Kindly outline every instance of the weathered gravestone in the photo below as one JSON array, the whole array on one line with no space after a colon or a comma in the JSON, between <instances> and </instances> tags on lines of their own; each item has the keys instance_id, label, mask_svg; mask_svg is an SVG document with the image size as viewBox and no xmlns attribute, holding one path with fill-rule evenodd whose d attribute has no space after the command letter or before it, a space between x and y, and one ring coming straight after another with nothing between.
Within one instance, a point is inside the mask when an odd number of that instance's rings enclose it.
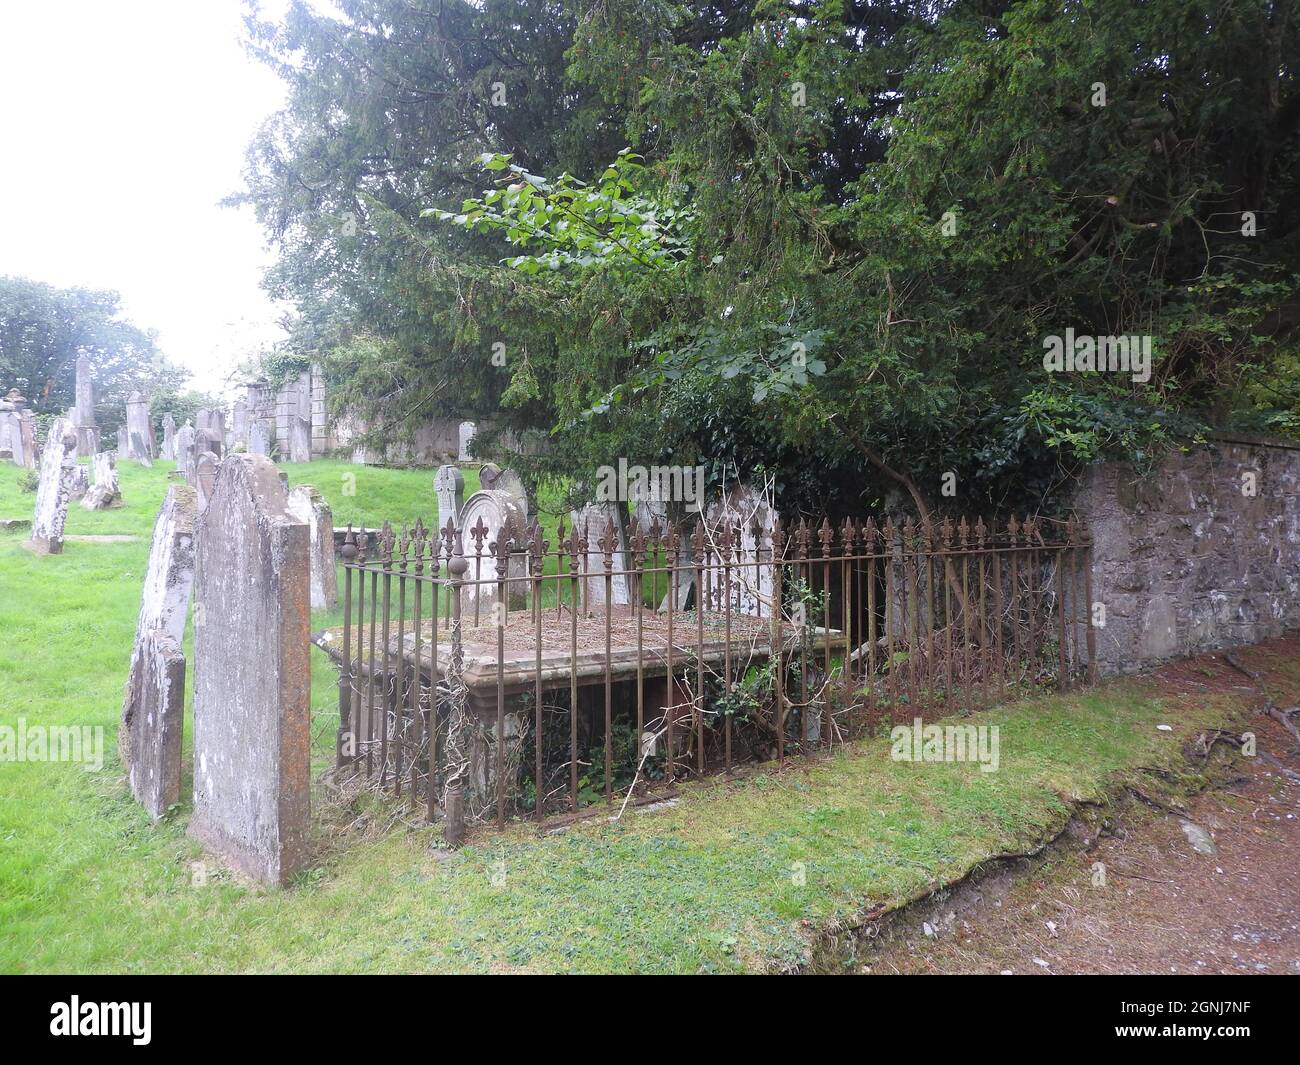
<instances>
[{"instance_id":1,"label":"weathered gravestone","mask_svg":"<svg viewBox=\"0 0 1300 1065\"><path fill-rule=\"evenodd\" d=\"M218 408L203 408L196 412L194 422L196 430L201 434L206 431L212 434L214 439L224 448L226 432L224 411Z\"/></svg>"},{"instance_id":2,"label":"weathered gravestone","mask_svg":"<svg viewBox=\"0 0 1300 1065\"><path fill-rule=\"evenodd\" d=\"M186 662L182 649L184 632L194 577L196 500L194 490L186 485L172 485L156 518L119 728L119 752L132 793L154 820L161 818L170 806L179 801Z\"/></svg>"},{"instance_id":3,"label":"weathered gravestone","mask_svg":"<svg viewBox=\"0 0 1300 1065\"><path fill-rule=\"evenodd\" d=\"M40 553L56 554L62 551L64 529L69 501L73 485L77 437L70 420L60 417L52 424L41 459L40 472L32 529L31 546Z\"/></svg>"},{"instance_id":4,"label":"weathered gravestone","mask_svg":"<svg viewBox=\"0 0 1300 1065\"><path fill-rule=\"evenodd\" d=\"M147 465L157 453L146 402L138 391L131 394L126 403L126 441L129 457Z\"/></svg>"},{"instance_id":5,"label":"weathered gravestone","mask_svg":"<svg viewBox=\"0 0 1300 1065\"><path fill-rule=\"evenodd\" d=\"M114 451L99 452L94 456L93 463L94 482L81 502L83 508L89 510L105 509L122 505Z\"/></svg>"},{"instance_id":6,"label":"weathered gravestone","mask_svg":"<svg viewBox=\"0 0 1300 1065\"><path fill-rule=\"evenodd\" d=\"M211 452L205 451L197 455L193 464L190 481L197 494L197 505L200 513L206 509L210 500L219 464L218 459Z\"/></svg>"},{"instance_id":7,"label":"weathered gravestone","mask_svg":"<svg viewBox=\"0 0 1300 1065\"><path fill-rule=\"evenodd\" d=\"M177 464L176 471L188 480L192 469L194 461L195 431L188 420L176 433L175 442L175 460Z\"/></svg>"},{"instance_id":8,"label":"weathered gravestone","mask_svg":"<svg viewBox=\"0 0 1300 1065\"><path fill-rule=\"evenodd\" d=\"M289 461L296 463L303 463L310 462L312 457L312 428L310 419L294 415L289 420Z\"/></svg>"},{"instance_id":9,"label":"weathered gravestone","mask_svg":"<svg viewBox=\"0 0 1300 1065\"><path fill-rule=\"evenodd\" d=\"M500 599L494 545L503 539L513 542L506 573L509 582L506 589L511 609L523 607L526 589L528 513L523 501L507 492L481 491L470 496L461 511L460 524L468 567L462 602L462 616L472 623L483 623L491 617L490 612Z\"/></svg>"},{"instance_id":10,"label":"weathered gravestone","mask_svg":"<svg viewBox=\"0 0 1300 1065\"><path fill-rule=\"evenodd\" d=\"M88 492L91 484L89 466L76 463L70 469L69 501L83 501Z\"/></svg>"},{"instance_id":11,"label":"weathered gravestone","mask_svg":"<svg viewBox=\"0 0 1300 1065\"><path fill-rule=\"evenodd\" d=\"M249 407L247 401L243 399L237 399L233 406L232 429L232 446L248 449Z\"/></svg>"},{"instance_id":12,"label":"weathered gravestone","mask_svg":"<svg viewBox=\"0 0 1300 1065\"><path fill-rule=\"evenodd\" d=\"M198 517L196 539L194 662L194 810L189 832L243 873L268 883L285 884L305 862L309 811L310 720L309 610L310 542L308 526L292 517L275 465L262 456L235 454L222 461L207 510Z\"/></svg>"},{"instance_id":13,"label":"weathered gravestone","mask_svg":"<svg viewBox=\"0 0 1300 1065\"><path fill-rule=\"evenodd\" d=\"M471 461L471 444L476 432L476 424L471 421L464 421L459 424L458 435L458 461L465 462Z\"/></svg>"},{"instance_id":14,"label":"weathered gravestone","mask_svg":"<svg viewBox=\"0 0 1300 1065\"><path fill-rule=\"evenodd\" d=\"M299 485L288 493L288 505L291 513L299 520L307 523L310 531L311 567L310 603L313 610L330 609L337 605L337 573L332 514L330 506L313 485Z\"/></svg>"},{"instance_id":15,"label":"weathered gravestone","mask_svg":"<svg viewBox=\"0 0 1300 1065\"><path fill-rule=\"evenodd\" d=\"M249 422L247 441L247 451L252 454L260 455L268 458L272 457L272 442L274 438L274 424L262 418L254 418Z\"/></svg>"},{"instance_id":16,"label":"weathered gravestone","mask_svg":"<svg viewBox=\"0 0 1300 1065\"><path fill-rule=\"evenodd\" d=\"M587 542L587 551L577 558L579 572L582 576L581 589L583 607L603 606L607 602L605 576L605 552L603 542L612 524L613 536L609 543L612 548L612 563L609 600L613 605L629 605L631 601L628 573L631 569L631 557L627 548L626 511L621 503L592 503L578 511L571 512L571 524L582 533Z\"/></svg>"},{"instance_id":17,"label":"weathered gravestone","mask_svg":"<svg viewBox=\"0 0 1300 1065\"><path fill-rule=\"evenodd\" d=\"M89 358L84 354L77 357L76 364L74 422L78 439L78 457L90 458L99 451L99 432L96 420L92 368Z\"/></svg>"},{"instance_id":18,"label":"weathered gravestone","mask_svg":"<svg viewBox=\"0 0 1300 1065\"><path fill-rule=\"evenodd\" d=\"M116 452L119 457L124 458L130 458L130 450L127 430L125 424L120 424L116 431Z\"/></svg>"},{"instance_id":19,"label":"weathered gravestone","mask_svg":"<svg viewBox=\"0 0 1300 1065\"><path fill-rule=\"evenodd\" d=\"M459 517L464 501L464 480L458 465L444 465L439 467L434 479L434 484L438 509L438 529L445 528L449 520L459 528Z\"/></svg>"},{"instance_id":20,"label":"weathered gravestone","mask_svg":"<svg viewBox=\"0 0 1300 1065\"><path fill-rule=\"evenodd\" d=\"M169 413L164 416L162 423L163 431L163 439L161 449L161 456L164 460L175 461L176 457L176 425L173 414Z\"/></svg>"},{"instance_id":21,"label":"weathered gravestone","mask_svg":"<svg viewBox=\"0 0 1300 1065\"><path fill-rule=\"evenodd\" d=\"M764 494L744 484L736 484L726 494L712 502L707 508L705 525L710 532L709 563L702 571L705 609L724 611L729 601L731 612L771 617L773 598L771 538L778 521L778 515ZM730 572L725 568L718 538L720 530L725 524L733 530Z\"/></svg>"}]
</instances>

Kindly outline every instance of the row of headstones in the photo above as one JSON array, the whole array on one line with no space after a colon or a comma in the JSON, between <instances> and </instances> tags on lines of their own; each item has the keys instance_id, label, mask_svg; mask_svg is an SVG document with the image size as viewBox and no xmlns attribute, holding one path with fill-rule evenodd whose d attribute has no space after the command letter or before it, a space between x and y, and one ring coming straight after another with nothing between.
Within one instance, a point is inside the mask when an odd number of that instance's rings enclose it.
<instances>
[{"instance_id":1,"label":"row of headstones","mask_svg":"<svg viewBox=\"0 0 1300 1065\"><path fill-rule=\"evenodd\" d=\"M465 592L467 604L478 603L480 613L498 600L495 571L481 569L481 558L503 533L520 544L526 540L529 523L528 501L522 480L514 473L489 463L480 468L480 490L465 501L463 476L458 465L440 466L433 482L438 505L438 528L444 528L449 520L465 534L479 526L486 530L479 544L467 542L463 545L471 561L470 580L483 579L484 584L470 583ZM760 549L759 538L767 538L775 528L779 517L765 494L739 483L706 507L706 525L732 524L742 531L727 575L720 564L705 565L702 575L707 594L706 610L725 609L724 599L731 592L731 610L752 615L771 613L772 573ZM613 571L609 584L609 602L616 606L630 606L634 593L627 573L634 569L628 548L630 528L626 506L616 503L594 503L570 514L570 527L584 530L590 551L577 559L584 603L588 608L606 604L606 586L603 555L595 545L601 533L612 524L615 534ZM646 500L638 503L632 519L647 535L654 523L665 528L669 516L663 502ZM527 561L522 552L512 554L506 576L515 579L527 577ZM684 608L693 586L694 573L688 573L677 585L675 608ZM524 584L521 580L516 586L522 600Z\"/></svg>"},{"instance_id":2,"label":"row of headstones","mask_svg":"<svg viewBox=\"0 0 1300 1065\"><path fill-rule=\"evenodd\" d=\"M285 883L305 863L309 808L310 716L309 610L330 607L336 602L334 542L330 509L313 487L300 486L292 491L267 457L237 452L218 461L205 451L192 471L191 483L171 485L155 523L119 731L119 749L133 795L156 820L180 799L182 734L187 670L182 637L193 600L193 812L188 831L240 872L268 883Z\"/></svg>"}]
</instances>

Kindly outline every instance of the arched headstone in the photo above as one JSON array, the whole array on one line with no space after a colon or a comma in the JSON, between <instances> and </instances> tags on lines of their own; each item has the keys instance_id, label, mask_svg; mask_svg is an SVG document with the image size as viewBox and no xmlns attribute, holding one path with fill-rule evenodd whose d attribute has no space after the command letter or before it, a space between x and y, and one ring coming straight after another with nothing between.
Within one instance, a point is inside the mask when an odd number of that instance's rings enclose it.
<instances>
[{"instance_id":1,"label":"arched headstone","mask_svg":"<svg viewBox=\"0 0 1300 1065\"><path fill-rule=\"evenodd\" d=\"M462 602L462 616L470 623L488 621L488 613L499 600L496 563L493 547L503 536L514 544L507 570L507 578L513 579L507 589L511 609L522 607L527 586L521 578L527 577L527 510L520 500L505 491L479 491L467 499L461 512L460 528L468 567Z\"/></svg>"},{"instance_id":2,"label":"arched headstone","mask_svg":"<svg viewBox=\"0 0 1300 1065\"><path fill-rule=\"evenodd\" d=\"M573 527L582 531L587 543L587 553L578 557L579 571L583 576L582 587L582 603L586 606L598 606L606 603L605 569L605 555L601 542L611 524L614 531L609 601L614 605L629 605L631 601L630 582L631 558L627 548L626 511L621 503L594 503L570 514Z\"/></svg>"}]
</instances>

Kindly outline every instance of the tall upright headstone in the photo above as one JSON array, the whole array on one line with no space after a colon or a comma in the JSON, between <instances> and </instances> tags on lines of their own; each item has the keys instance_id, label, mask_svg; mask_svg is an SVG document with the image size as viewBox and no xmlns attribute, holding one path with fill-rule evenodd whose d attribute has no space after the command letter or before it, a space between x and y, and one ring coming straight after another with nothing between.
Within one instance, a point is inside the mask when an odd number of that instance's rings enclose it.
<instances>
[{"instance_id":1,"label":"tall upright headstone","mask_svg":"<svg viewBox=\"0 0 1300 1065\"><path fill-rule=\"evenodd\" d=\"M163 437L161 448L161 457L165 460L176 461L176 443L175 439L177 429L174 417L171 413L166 413L162 421Z\"/></svg>"},{"instance_id":2,"label":"tall upright headstone","mask_svg":"<svg viewBox=\"0 0 1300 1065\"><path fill-rule=\"evenodd\" d=\"M458 433L458 461L465 462L472 461L472 442L476 432L476 424L471 421L463 421L459 424Z\"/></svg>"},{"instance_id":3,"label":"tall upright headstone","mask_svg":"<svg viewBox=\"0 0 1300 1065\"><path fill-rule=\"evenodd\" d=\"M186 662L183 651L183 638L194 577L196 500L194 490L186 485L171 485L156 517L119 728L119 752L133 794L155 821L180 799L181 754L185 695Z\"/></svg>"},{"instance_id":4,"label":"tall upright headstone","mask_svg":"<svg viewBox=\"0 0 1300 1065\"><path fill-rule=\"evenodd\" d=\"M59 417L51 426L45 447L42 453L31 541L32 547L40 553L55 554L62 552L64 527L73 483L77 443L76 433L69 419Z\"/></svg>"},{"instance_id":5,"label":"tall upright headstone","mask_svg":"<svg viewBox=\"0 0 1300 1065\"><path fill-rule=\"evenodd\" d=\"M83 508L89 510L105 509L122 505L120 490L116 466L116 457L114 451L98 452L92 460L94 482L81 502Z\"/></svg>"},{"instance_id":6,"label":"tall upright headstone","mask_svg":"<svg viewBox=\"0 0 1300 1065\"><path fill-rule=\"evenodd\" d=\"M444 528L449 520L459 527L458 517L464 502L464 478L458 466L448 464L439 467L434 479L434 485L438 508L438 529Z\"/></svg>"},{"instance_id":7,"label":"tall upright headstone","mask_svg":"<svg viewBox=\"0 0 1300 1065\"><path fill-rule=\"evenodd\" d=\"M99 432L96 420L95 407L95 394L91 362L85 354L80 354L76 361L74 422L78 439L78 457L85 458L93 457L99 451Z\"/></svg>"},{"instance_id":8,"label":"tall upright headstone","mask_svg":"<svg viewBox=\"0 0 1300 1065\"><path fill-rule=\"evenodd\" d=\"M221 463L208 507L197 519L196 543L194 659L194 811L189 830L199 840L245 874L272 884L285 884L305 862L309 819L310 715L310 663L309 658L310 530L289 513L287 497L274 464L264 457L234 453Z\"/></svg>"},{"instance_id":9,"label":"tall upright headstone","mask_svg":"<svg viewBox=\"0 0 1300 1065\"><path fill-rule=\"evenodd\" d=\"M126 403L126 416L127 446L130 458L143 462L151 461L156 456L156 448L147 403L138 391L132 392Z\"/></svg>"},{"instance_id":10,"label":"tall upright headstone","mask_svg":"<svg viewBox=\"0 0 1300 1065\"><path fill-rule=\"evenodd\" d=\"M307 523L310 531L311 565L310 601L312 610L331 609L337 605L337 575L332 513L330 505L312 485L299 485L288 492L289 511L299 520Z\"/></svg>"},{"instance_id":11,"label":"tall upright headstone","mask_svg":"<svg viewBox=\"0 0 1300 1065\"><path fill-rule=\"evenodd\" d=\"M246 451L248 448L249 414L248 402L242 398L235 401L233 406L232 427L232 445L236 447L243 447Z\"/></svg>"},{"instance_id":12,"label":"tall upright headstone","mask_svg":"<svg viewBox=\"0 0 1300 1065\"><path fill-rule=\"evenodd\" d=\"M188 480L195 460L195 430L188 419L185 424L177 430L175 439L176 467L178 473Z\"/></svg>"}]
</instances>

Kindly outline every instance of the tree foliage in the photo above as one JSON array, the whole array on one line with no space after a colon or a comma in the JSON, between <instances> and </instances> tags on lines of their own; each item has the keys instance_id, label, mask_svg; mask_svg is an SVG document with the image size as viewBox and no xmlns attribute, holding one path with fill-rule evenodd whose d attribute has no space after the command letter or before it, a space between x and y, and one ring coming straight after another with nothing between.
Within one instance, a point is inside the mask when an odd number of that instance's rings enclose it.
<instances>
[{"instance_id":1,"label":"tree foliage","mask_svg":"<svg viewBox=\"0 0 1300 1065\"><path fill-rule=\"evenodd\" d=\"M189 374L164 358L156 345L153 334L122 318L118 293L80 288L61 289L21 277L0 277L0 393L17 386L38 414L63 413L75 403L76 360L83 353L90 359L95 382L98 425L110 432L124 419L125 399L135 390L147 395L178 390Z\"/></svg>"},{"instance_id":2,"label":"tree foliage","mask_svg":"<svg viewBox=\"0 0 1300 1065\"><path fill-rule=\"evenodd\" d=\"M1212 425L1296 430L1300 406L1295 380L1298 277L1296 24L1289 0L1148 0L683 4L644 0L424 4L372 0L341 4L342 21L295 6L283 27L255 24L256 40L294 85L290 105L251 151L248 194L283 245L273 284L302 307L304 336L395 421L445 409L552 427L551 466L584 473L614 460L728 463L772 469L792 505L848 504L900 485L921 506L934 502L943 472L957 472L963 507L1042 502L1081 464L1111 453L1141 460ZM1043 367L1044 337L1077 334L1151 336L1155 359L1149 381L1113 373L1050 373ZM335 224L344 211L360 221L352 237Z\"/></svg>"}]
</instances>

